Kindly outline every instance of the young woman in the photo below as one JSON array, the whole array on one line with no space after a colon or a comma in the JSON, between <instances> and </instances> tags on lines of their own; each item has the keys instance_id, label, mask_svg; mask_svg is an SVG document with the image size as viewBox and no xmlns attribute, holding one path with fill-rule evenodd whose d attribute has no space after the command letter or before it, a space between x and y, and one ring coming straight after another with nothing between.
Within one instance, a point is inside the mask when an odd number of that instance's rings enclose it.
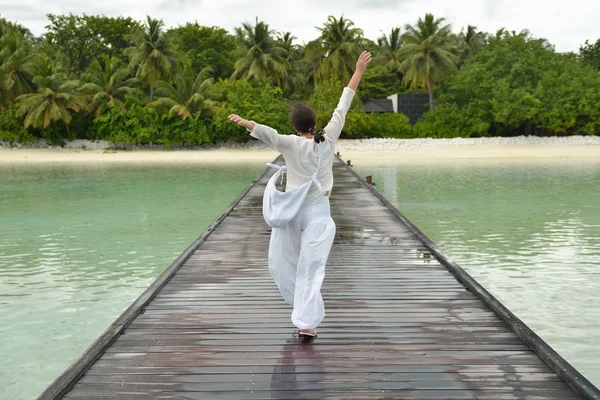
<instances>
[{"instance_id":1,"label":"young woman","mask_svg":"<svg viewBox=\"0 0 600 400\"><path fill-rule=\"evenodd\" d=\"M299 330L299 335L308 342L316 336L316 327L323 321L325 314L324 304L320 291L325 275L325 267L335 234L335 224L331 217L329 199L333 185L332 167L335 151L335 146L344 125L345 117L362 76L371 60L371 53L363 52L358 59L355 71L348 85L343 92L331 119L323 131L318 132L315 112L308 105L298 104L293 106L289 116L292 125L298 135L280 135L274 129L242 118L234 114L230 115L229 119L251 131L250 135L261 140L281 153L285 159L287 170L286 192L299 187L312 180L314 175L319 184L311 185L299 211L290 222L272 230L269 251L269 270L287 304L293 305L292 322Z\"/></svg>"}]
</instances>

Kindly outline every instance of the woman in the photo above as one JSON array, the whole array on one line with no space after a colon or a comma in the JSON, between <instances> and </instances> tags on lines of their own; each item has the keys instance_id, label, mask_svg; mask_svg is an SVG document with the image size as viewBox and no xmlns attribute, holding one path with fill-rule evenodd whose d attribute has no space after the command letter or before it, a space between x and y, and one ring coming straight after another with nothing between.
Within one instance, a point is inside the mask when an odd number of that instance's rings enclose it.
<instances>
[{"instance_id":1,"label":"woman","mask_svg":"<svg viewBox=\"0 0 600 400\"><path fill-rule=\"evenodd\" d=\"M344 90L330 122L321 133L317 131L316 113L305 104L294 105L290 113L290 122L298 135L280 135L273 129L255 122L246 120L235 114L229 116L230 120L244 127L251 132L251 136L261 140L281 153L285 159L287 170L287 179L286 192L299 187L312 180L314 175L318 181L318 185L311 185L300 210L290 222L272 230L269 251L269 269L283 297L293 308L291 319L305 342L309 342L317 335L316 328L322 321L325 315L324 304L320 291L325 275L325 266L335 235L335 224L330 215L329 196L333 186L333 176L332 167L335 151L335 145L344 125L345 117L362 76L371 60L371 53L363 52L358 59L355 71L348 85Z\"/></svg>"}]
</instances>

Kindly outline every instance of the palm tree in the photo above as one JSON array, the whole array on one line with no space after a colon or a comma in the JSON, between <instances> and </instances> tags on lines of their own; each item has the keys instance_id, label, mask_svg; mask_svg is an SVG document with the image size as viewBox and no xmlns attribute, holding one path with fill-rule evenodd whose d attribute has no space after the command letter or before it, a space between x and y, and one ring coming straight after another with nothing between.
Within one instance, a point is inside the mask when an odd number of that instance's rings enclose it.
<instances>
[{"instance_id":1,"label":"palm tree","mask_svg":"<svg viewBox=\"0 0 600 400\"><path fill-rule=\"evenodd\" d=\"M400 70L401 58L402 37L400 33L400 27L396 27L391 30L389 37L384 33L377 41L381 52L380 56L384 61L387 69L397 74Z\"/></svg>"},{"instance_id":2,"label":"palm tree","mask_svg":"<svg viewBox=\"0 0 600 400\"><path fill-rule=\"evenodd\" d=\"M430 110L434 110L433 95L433 89L435 84L455 70L457 59L456 55L457 49L452 40L450 25L442 25L446 19L442 18L435 19L432 14L427 13L424 19L419 18L417 26L406 25L404 30L408 31L403 35L404 45L401 52L402 61L400 67L404 75L404 83L413 88L420 86L427 87L429 95Z\"/></svg>"},{"instance_id":3,"label":"palm tree","mask_svg":"<svg viewBox=\"0 0 600 400\"><path fill-rule=\"evenodd\" d=\"M156 93L159 98L148 105L149 107L169 109L170 114L184 119L191 118L193 114L198 112L208 114L212 112L213 108L213 102L207 98L208 89L212 86L214 80L210 77L210 70L206 69L195 75L189 66L183 72L176 77L173 85L164 81L158 81L156 88Z\"/></svg>"},{"instance_id":4,"label":"palm tree","mask_svg":"<svg viewBox=\"0 0 600 400\"><path fill-rule=\"evenodd\" d=\"M269 29L269 25L257 19L255 26L245 23L240 27L235 28L236 37L240 44L238 61L235 63L232 78L249 80L254 79L258 81L271 81L280 86L282 81L286 76L291 65L287 59L288 53L281 45L274 40L272 36L275 33Z\"/></svg>"},{"instance_id":5,"label":"palm tree","mask_svg":"<svg viewBox=\"0 0 600 400\"><path fill-rule=\"evenodd\" d=\"M281 87L283 90L285 97L291 97L302 98L302 95L305 94L308 84L313 83L310 79L310 63L306 58L306 47L295 45L294 41L298 39L289 32L278 32L276 41L279 46L285 49L287 53L287 60L291 67L281 82Z\"/></svg>"},{"instance_id":6,"label":"palm tree","mask_svg":"<svg viewBox=\"0 0 600 400\"><path fill-rule=\"evenodd\" d=\"M32 53L30 43L17 31L10 30L9 26L6 26L1 29L0 44L0 109L1 109L11 104L15 98L22 94L32 92L34 89L32 80L34 76L32 68L36 55Z\"/></svg>"},{"instance_id":7,"label":"palm tree","mask_svg":"<svg viewBox=\"0 0 600 400\"><path fill-rule=\"evenodd\" d=\"M477 27L472 25L468 25L466 31L462 29L458 36L458 44L460 55L461 63L472 53L480 49L484 46L487 36L484 32L477 31Z\"/></svg>"},{"instance_id":8,"label":"palm tree","mask_svg":"<svg viewBox=\"0 0 600 400\"><path fill-rule=\"evenodd\" d=\"M17 23L12 22L4 18L0 17L0 37L1 37L8 33L16 33L28 41L32 41L34 38L30 30L21 25Z\"/></svg>"},{"instance_id":9,"label":"palm tree","mask_svg":"<svg viewBox=\"0 0 600 400\"><path fill-rule=\"evenodd\" d=\"M136 78L141 81L146 82L150 87L150 101L153 100L155 84L160 80L167 79L171 75L177 62L176 57L176 49L173 36L164 33L164 24L162 20L155 20L148 16L145 27L135 32L131 37L134 46L127 49L130 59L130 66L136 69Z\"/></svg>"},{"instance_id":10,"label":"palm tree","mask_svg":"<svg viewBox=\"0 0 600 400\"><path fill-rule=\"evenodd\" d=\"M361 44L363 33L361 29L355 27L353 20L345 19L343 15L338 19L333 16L329 16L327 21L322 28L317 27L321 32L320 41L321 39L325 53L325 60L319 72L320 77L330 78L334 80L345 81L349 79L353 72L357 58L360 52L358 45Z\"/></svg>"},{"instance_id":11,"label":"palm tree","mask_svg":"<svg viewBox=\"0 0 600 400\"><path fill-rule=\"evenodd\" d=\"M287 52L288 60L292 59L294 54L297 50L297 46L293 45L294 40L297 40L297 37L293 36L291 32L279 32L277 35L276 41L279 47L283 48Z\"/></svg>"},{"instance_id":12,"label":"palm tree","mask_svg":"<svg viewBox=\"0 0 600 400\"><path fill-rule=\"evenodd\" d=\"M304 55L303 58L306 64L305 68L306 68L305 74L307 78L307 82L312 84L315 88L317 85L317 78L319 74L320 69L323 63L324 58L326 51L321 41L317 39L309 42L304 46L303 51Z\"/></svg>"},{"instance_id":13,"label":"palm tree","mask_svg":"<svg viewBox=\"0 0 600 400\"><path fill-rule=\"evenodd\" d=\"M61 83L60 74L55 76L47 77L38 76L34 78L34 82L38 88L36 93L23 94L15 100L20 104L17 115L21 116L25 115L24 126L26 129L31 126L35 128L47 128L52 121L62 121L68 127L72 119L72 111L79 112L86 108L87 103L84 95L74 90L79 82L72 81Z\"/></svg>"},{"instance_id":14,"label":"palm tree","mask_svg":"<svg viewBox=\"0 0 600 400\"><path fill-rule=\"evenodd\" d=\"M140 95L140 91L132 86L137 80L130 77L132 73L128 67L124 66L122 61L115 57L109 57L103 54L101 57L102 63L95 59L88 67L86 72L82 75L82 79L85 83L79 90L92 96L88 110L95 113L96 118L100 116L109 109L118 108L125 111L125 100Z\"/></svg>"}]
</instances>

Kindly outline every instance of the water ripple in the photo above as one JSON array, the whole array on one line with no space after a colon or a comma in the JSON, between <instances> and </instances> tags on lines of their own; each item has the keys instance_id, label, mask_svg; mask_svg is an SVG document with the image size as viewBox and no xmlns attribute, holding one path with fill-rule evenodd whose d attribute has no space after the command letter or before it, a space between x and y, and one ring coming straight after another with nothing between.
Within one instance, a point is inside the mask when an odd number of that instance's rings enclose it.
<instances>
[{"instance_id":1,"label":"water ripple","mask_svg":"<svg viewBox=\"0 0 600 400\"><path fill-rule=\"evenodd\" d=\"M53 166L18 167L0 166L0 219L2 226L0 234L0 352L2 359L0 366L0 388L8 400L33 399L52 381L147 288L169 263L201 233L263 168L260 164L244 167L179 166L175 167Z\"/></svg>"}]
</instances>

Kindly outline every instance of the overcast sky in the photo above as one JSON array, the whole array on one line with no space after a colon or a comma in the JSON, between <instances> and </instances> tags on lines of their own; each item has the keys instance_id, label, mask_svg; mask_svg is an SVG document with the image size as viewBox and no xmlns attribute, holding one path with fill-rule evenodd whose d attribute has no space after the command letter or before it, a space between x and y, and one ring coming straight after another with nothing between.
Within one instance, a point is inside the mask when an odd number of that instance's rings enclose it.
<instances>
[{"instance_id":1,"label":"overcast sky","mask_svg":"<svg viewBox=\"0 0 600 400\"><path fill-rule=\"evenodd\" d=\"M47 21L46 14L103 14L109 16L130 16L141 21L147 15L163 19L169 27L196 21L203 25L216 25L230 30L244 22L254 22L256 17L268 23L272 29L290 31L298 38L300 43L316 38L319 32L314 28L323 24L329 15L339 16L343 14L355 22L356 26L364 30L365 36L373 40L393 27L415 22L427 12L446 18L456 32L468 24L476 25L480 30L491 32L503 27L518 31L526 28L536 37L543 37L555 45L557 51L577 51L586 38L594 42L600 37L600 0L572 0L568 1L548 0L353 0L265 0L259 1L237 0L18 0L0 0L0 13L3 17L20 22L37 35L42 34Z\"/></svg>"}]
</instances>

